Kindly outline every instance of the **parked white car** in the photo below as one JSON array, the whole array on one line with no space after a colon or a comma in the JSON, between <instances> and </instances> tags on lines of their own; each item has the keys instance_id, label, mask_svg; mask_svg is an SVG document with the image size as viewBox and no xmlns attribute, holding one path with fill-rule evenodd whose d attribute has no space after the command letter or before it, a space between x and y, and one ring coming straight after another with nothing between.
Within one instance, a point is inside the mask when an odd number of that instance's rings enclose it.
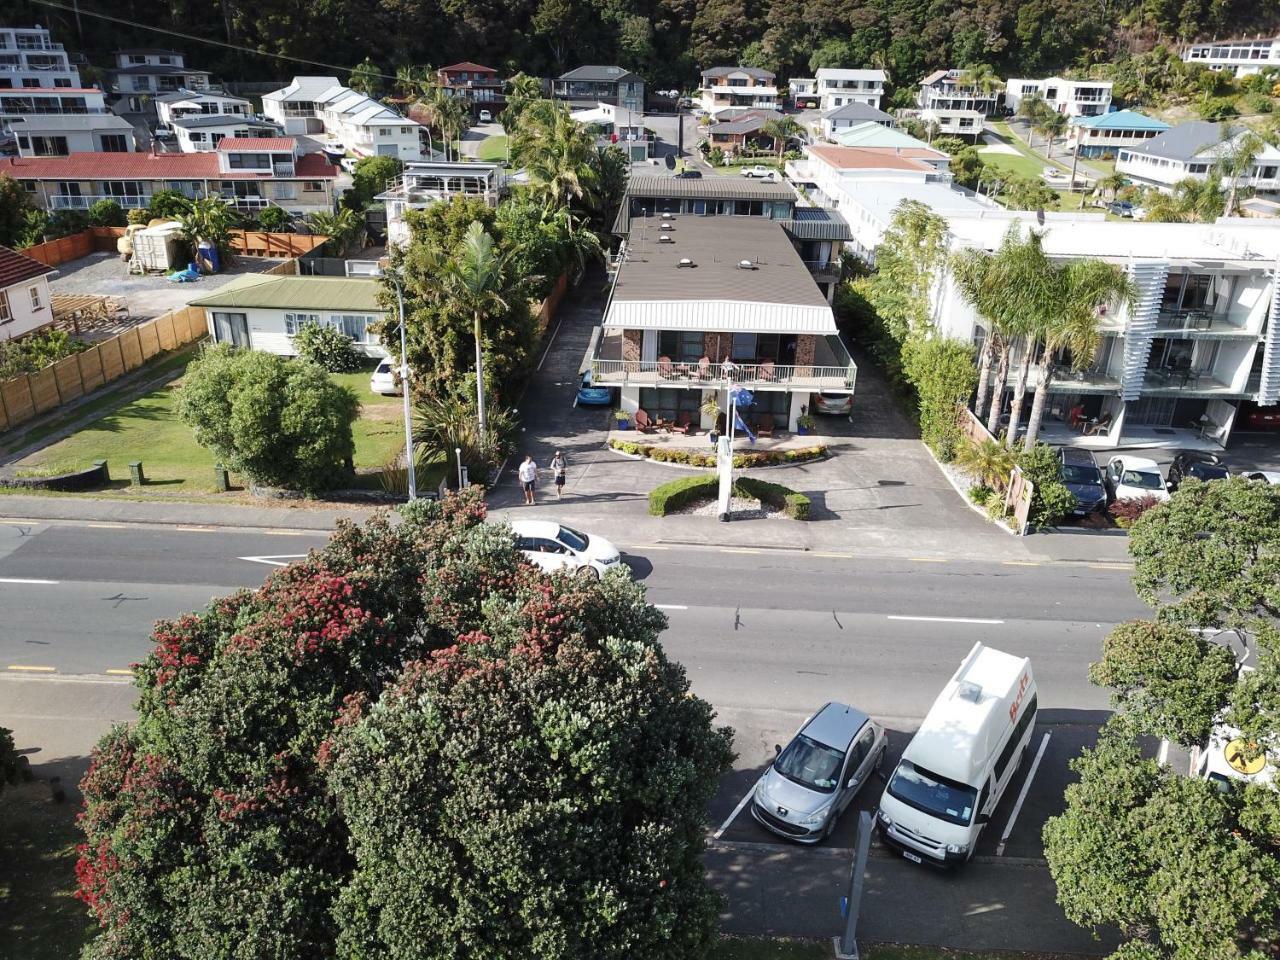
<instances>
[{"instance_id":1,"label":"parked white car","mask_svg":"<svg viewBox=\"0 0 1280 960\"><path fill-rule=\"evenodd\" d=\"M493 118L492 113L486 109L479 110L478 117L479 121L485 123L492 122Z\"/></svg>"},{"instance_id":2,"label":"parked white car","mask_svg":"<svg viewBox=\"0 0 1280 960\"><path fill-rule=\"evenodd\" d=\"M1169 493L1157 463L1151 459L1129 456L1118 456L1111 458L1104 473L1104 480L1109 500L1137 499L1151 496L1160 501L1169 500Z\"/></svg>"},{"instance_id":3,"label":"parked white car","mask_svg":"<svg viewBox=\"0 0 1280 960\"><path fill-rule=\"evenodd\" d=\"M742 169L742 176L749 178L758 178L766 181L775 182L779 181L781 178L778 170L769 166L759 165Z\"/></svg>"},{"instance_id":4,"label":"parked white car","mask_svg":"<svg viewBox=\"0 0 1280 960\"><path fill-rule=\"evenodd\" d=\"M598 579L607 571L621 566L621 555L617 547L602 537L586 534L552 521L530 520L518 520L510 522L517 539L517 547L530 562L548 572L567 571L574 574Z\"/></svg>"},{"instance_id":5,"label":"parked white car","mask_svg":"<svg viewBox=\"0 0 1280 960\"><path fill-rule=\"evenodd\" d=\"M1251 481L1272 485L1280 485L1280 471L1255 471L1244 474L1245 478Z\"/></svg>"},{"instance_id":6,"label":"parked white car","mask_svg":"<svg viewBox=\"0 0 1280 960\"><path fill-rule=\"evenodd\" d=\"M373 372L370 379L370 390L374 393L384 395L399 395L400 391L393 362L389 357L381 360Z\"/></svg>"}]
</instances>

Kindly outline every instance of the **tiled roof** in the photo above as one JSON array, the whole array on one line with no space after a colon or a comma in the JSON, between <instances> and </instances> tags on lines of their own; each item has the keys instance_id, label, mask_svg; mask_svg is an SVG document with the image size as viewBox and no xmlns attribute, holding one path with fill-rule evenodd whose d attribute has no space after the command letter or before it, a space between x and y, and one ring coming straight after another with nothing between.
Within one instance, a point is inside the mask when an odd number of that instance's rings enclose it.
<instances>
[{"instance_id":1,"label":"tiled roof","mask_svg":"<svg viewBox=\"0 0 1280 960\"><path fill-rule=\"evenodd\" d=\"M918 152L913 150L899 150L888 148L874 148L848 147L820 144L808 146L808 152L837 169L862 169L931 170L934 167L906 154Z\"/></svg>"},{"instance_id":2,"label":"tiled roof","mask_svg":"<svg viewBox=\"0 0 1280 960\"><path fill-rule=\"evenodd\" d=\"M272 179L268 174L252 171L220 172L217 153L212 152L190 153L97 153L85 152L62 157L36 158L0 158L0 174L8 174L16 179L63 180L103 180L107 179L182 180ZM295 178L322 179L337 177L337 169L325 160L321 153L304 155L295 162Z\"/></svg>"},{"instance_id":3,"label":"tiled roof","mask_svg":"<svg viewBox=\"0 0 1280 960\"><path fill-rule=\"evenodd\" d=\"M12 286L27 280L54 272L53 268L4 246L0 246L0 289Z\"/></svg>"},{"instance_id":4,"label":"tiled roof","mask_svg":"<svg viewBox=\"0 0 1280 960\"><path fill-rule=\"evenodd\" d=\"M292 152L296 149L297 141L292 137L226 137L219 142L218 150L223 152L251 150L285 152Z\"/></svg>"},{"instance_id":5,"label":"tiled roof","mask_svg":"<svg viewBox=\"0 0 1280 960\"><path fill-rule=\"evenodd\" d=\"M439 72L448 73L462 71L475 72L477 71L497 74L497 69L467 61L462 62L439 68Z\"/></svg>"}]
</instances>

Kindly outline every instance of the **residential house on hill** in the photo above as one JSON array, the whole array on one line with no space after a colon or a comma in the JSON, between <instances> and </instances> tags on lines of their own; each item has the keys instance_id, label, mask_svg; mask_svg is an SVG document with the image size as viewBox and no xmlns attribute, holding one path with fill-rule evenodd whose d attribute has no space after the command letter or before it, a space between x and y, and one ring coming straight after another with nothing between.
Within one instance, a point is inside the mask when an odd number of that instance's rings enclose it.
<instances>
[{"instance_id":1,"label":"residential house on hill","mask_svg":"<svg viewBox=\"0 0 1280 960\"><path fill-rule=\"evenodd\" d=\"M1072 123L1074 134L1067 142L1068 149L1074 149L1081 157L1115 157L1121 148L1137 146L1171 129L1168 124L1134 110L1127 109L1097 116L1077 118Z\"/></svg>"},{"instance_id":2,"label":"residential house on hill","mask_svg":"<svg viewBox=\"0 0 1280 960\"><path fill-rule=\"evenodd\" d=\"M170 123L181 152L195 152L216 150L224 138L268 138L281 136L284 132L279 125L271 121L258 120L232 114L182 115Z\"/></svg>"},{"instance_id":3,"label":"residential house on hill","mask_svg":"<svg viewBox=\"0 0 1280 960\"><path fill-rule=\"evenodd\" d=\"M645 82L639 75L618 66L588 65L567 72L552 82L552 97L557 100L566 101L577 107L590 108L601 102L642 115L645 108Z\"/></svg>"},{"instance_id":4,"label":"residential house on hill","mask_svg":"<svg viewBox=\"0 0 1280 960\"><path fill-rule=\"evenodd\" d=\"M481 162L459 162L411 161L405 164L401 174L387 185L387 189L375 198L386 205L388 245L406 246L411 238L406 216L407 211L425 209L458 196L481 200L491 208L496 208L506 186L505 170L501 165Z\"/></svg>"},{"instance_id":5,"label":"residential house on hill","mask_svg":"<svg viewBox=\"0 0 1280 960\"><path fill-rule=\"evenodd\" d=\"M43 88L80 88L82 84L77 68L71 64L62 44L53 42L48 29L37 25L32 27L0 26L0 89Z\"/></svg>"},{"instance_id":6,"label":"residential house on hill","mask_svg":"<svg viewBox=\"0 0 1280 960\"><path fill-rule=\"evenodd\" d=\"M1099 116L1107 113L1110 108L1113 84L1108 81L1072 80L1056 76L1041 80L1027 79L1009 79L1006 85L1005 106L1016 112L1025 98L1038 96L1051 109L1070 118Z\"/></svg>"},{"instance_id":7,"label":"residential house on hill","mask_svg":"<svg viewBox=\"0 0 1280 960\"><path fill-rule=\"evenodd\" d=\"M471 102L473 113L487 108L494 117L505 105L504 81L500 79L495 68L465 61L440 68L437 72L437 83L450 93L463 96Z\"/></svg>"},{"instance_id":8,"label":"residential house on hill","mask_svg":"<svg viewBox=\"0 0 1280 960\"><path fill-rule=\"evenodd\" d=\"M4 246L0 246L0 341L24 336L51 323L53 319L48 277L58 271L53 268Z\"/></svg>"},{"instance_id":9,"label":"residential house on hill","mask_svg":"<svg viewBox=\"0 0 1280 960\"><path fill-rule=\"evenodd\" d=\"M774 110L778 109L778 93L773 72L761 68L738 66L734 67L717 67L702 71L701 109L714 119L724 111L736 108L752 108Z\"/></svg>"},{"instance_id":10,"label":"residential house on hill","mask_svg":"<svg viewBox=\"0 0 1280 960\"><path fill-rule=\"evenodd\" d=\"M760 109L722 111L722 119L708 127L708 143L711 149L719 148L728 156L734 156L749 148L771 150L775 148L774 139L762 132L765 125L784 116L779 111Z\"/></svg>"},{"instance_id":11,"label":"residential house on hill","mask_svg":"<svg viewBox=\"0 0 1280 960\"><path fill-rule=\"evenodd\" d=\"M1117 154L1116 171L1138 183L1168 193L1178 181L1188 178L1206 179L1211 175L1216 163L1228 146L1247 135L1247 129L1241 126L1225 127L1228 144L1223 143L1224 125L1203 121L1187 121L1137 145L1120 149ZM1241 179L1241 184L1263 192L1280 191L1280 150L1267 143L1255 158L1250 173Z\"/></svg>"},{"instance_id":12,"label":"residential house on hill","mask_svg":"<svg viewBox=\"0 0 1280 960\"><path fill-rule=\"evenodd\" d=\"M837 134L867 123L878 125L889 128L893 127L895 122L892 116L876 108L860 102L853 102L833 109L822 114L818 126L820 136L829 140L834 139Z\"/></svg>"},{"instance_id":13,"label":"residential house on hill","mask_svg":"<svg viewBox=\"0 0 1280 960\"><path fill-rule=\"evenodd\" d=\"M22 157L51 157L90 152L130 152L137 149L134 126L121 117L109 113L78 115L36 115L8 120L9 128L16 140L18 155Z\"/></svg>"},{"instance_id":14,"label":"residential house on hill","mask_svg":"<svg viewBox=\"0 0 1280 960\"><path fill-rule=\"evenodd\" d=\"M1272 36L1194 43L1183 48L1182 58L1186 63L1203 65L1211 69L1224 71L1236 76L1242 76L1256 74L1267 68L1280 68L1280 36Z\"/></svg>"},{"instance_id":15,"label":"residential house on hill","mask_svg":"<svg viewBox=\"0 0 1280 960\"><path fill-rule=\"evenodd\" d=\"M422 158L421 125L371 98L341 85L335 77L305 76L296 78L286 87L263 95L263 114L280 125L286 134L326 135L359 156L390 155L406 161Z\"/></svg>"},{"instance_id":16,"label":"residential house on hill","mask_svg":"<svg viewBox=\"0 0 1280 960\"><path fill-rule=\"evenodd\" d=\"M158 121L163 124L171 124L174 120L184 117L219 115L228 116L250 117L253 112L251 102L244 98L221 92L198 90L179 90L156 98L155 103Z\"/></svg>"},{"instance_id":17,"label":"residential house on hill","mask_svg":"<svg viewBox=\"0 0 1280 960\"><path fill-rule=\"evenodd\" d=\"M124 112L137 113L147 111L155 96L185 90L207 90L210 85L210 71L187 67L184 55L178 51L150 48L136 48L116 51L115 66L109 73L112 92L122 97Z\"/></svg>"},{"instance_id":18,"label":"residential house on hill","mask_svg":"<svg viewBox=\"0 0 1280 960\"><path fill-rule=\"evenodd\" d=\"M1001 94L996 90L985 90L967 81L966 71L958 69L936 70L921 81L917 97L920 119L927 124L935 124L942 135L977 139L983 132L986 118L997 111Z\"/></svg>"}]
</instances>

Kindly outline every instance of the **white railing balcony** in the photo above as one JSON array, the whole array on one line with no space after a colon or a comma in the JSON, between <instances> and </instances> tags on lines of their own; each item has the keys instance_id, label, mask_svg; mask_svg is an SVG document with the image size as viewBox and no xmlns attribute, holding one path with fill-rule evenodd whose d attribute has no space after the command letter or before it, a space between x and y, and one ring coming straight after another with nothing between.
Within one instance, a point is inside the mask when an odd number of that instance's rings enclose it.
<instances>
[{"instance_id":1,"label":"white railing balcony","mask_svg":"<svg viewBox=\"0 0 1280 960\"><path fill-rule=\"evenodd\" d=\"M233 195L220 194L220 198L238 210L259 211L273 205L273 201L268 198L255 196L238 197Z\"/></svg>"},{"instance_id":2,"label":"white railing balcony","mask_svg":"<svg viewBox=\"0 0 1280 960\"><path fill-rule=\"evenodd\" d=\"M272 172L275 177L293 177L295 174L295 166L290 162L289 164L277 164L273 165Z\"/></svg>"},{"instance_id":3,"label":"white railing balcony","mask_svg":"<svg viewBox=\"0 0 1280 960\"><path fill-rule=\"evenodd\" d=\"M54 195L49 198L50 209L57 210L87 210L100 200L113 200L125 209L140 209L149 206L150 196L121 196L99 195L78 196L72 195Z\"/></svg>"},{"instance_id":4,"label":"white railing balcony","mask_svg":"<svg viewBox=\"0 0 1280 960\"><path fill-rule=\"evenodd\" d=\"M593 359L592 364L592 382L597 385L623 385L653 386L658 385L711 387L728 382L760 388L776 387L788 389L819 390L852 390L856 379L856 366L851 362L842 366L826 366L795 364L749 363L737 364L711 363L703 366L696 362L611 360Z\"/></svg>"}]
</instances>

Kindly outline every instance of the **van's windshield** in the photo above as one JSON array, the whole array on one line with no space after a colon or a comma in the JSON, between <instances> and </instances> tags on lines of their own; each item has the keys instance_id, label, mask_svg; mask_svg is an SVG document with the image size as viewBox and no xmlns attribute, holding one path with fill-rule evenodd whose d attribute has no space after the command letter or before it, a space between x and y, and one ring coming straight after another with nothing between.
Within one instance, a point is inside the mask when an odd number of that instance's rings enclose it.
<instances>
[{"instance_id":1,"label":"van's windshield","mask_svg":"<svg viewBox=\"0 0 1280 960\"><path fill-rule=\"evenodd\" d=\"M944 778L906 760L901 760L887 788L890 795L908 805L944 821L963 826L969 825L973 816L977 792L973 787Z\"/></svg>"}]
</instances>

